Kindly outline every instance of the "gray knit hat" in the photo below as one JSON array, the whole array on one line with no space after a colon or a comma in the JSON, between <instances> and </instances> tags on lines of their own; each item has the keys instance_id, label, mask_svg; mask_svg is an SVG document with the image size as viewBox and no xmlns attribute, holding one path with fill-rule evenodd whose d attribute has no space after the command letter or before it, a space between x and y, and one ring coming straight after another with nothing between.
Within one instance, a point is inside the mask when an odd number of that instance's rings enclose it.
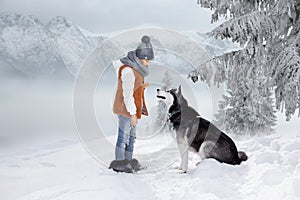
<instances>
[{"instance_id":1,"label":"gray knit hat","mask_svg":"<svg viewBox=\"0 0 300 200\"><path fill-rule=\"evenodd\" d=\"M154 58L154 54L153 50L152 45L150 42L150 37L146 35L144 35L141 40L141 42L135 51L136 52L136 56L140 59L151 60Z\"/></svg>"}]
</instances>

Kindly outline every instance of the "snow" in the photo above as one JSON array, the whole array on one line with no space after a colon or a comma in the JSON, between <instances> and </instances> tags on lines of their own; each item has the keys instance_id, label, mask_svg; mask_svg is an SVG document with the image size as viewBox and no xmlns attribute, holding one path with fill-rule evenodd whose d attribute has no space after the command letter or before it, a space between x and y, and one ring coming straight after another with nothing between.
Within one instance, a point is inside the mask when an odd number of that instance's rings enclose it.
<instances>
[{"instance_id":1,"label":"snow","mask_svg":"<svg viewBox=\"0 0 300 200\"><path fill-rule=\"evenodd\" d=\"M23 73L29 75L40 75L52 74L61 69L57 64L66 65L61 68L67 68L72 75L76 74L77 70L84 59L92 49L102 42L104 38L98 34L93 34L74 24L69 20L64 17L59 16L52 19L46 24L43 23L38 19L35 16L23 14L19 15L15 14L8 15L0 14L0 37L1 41L0 46L0 55L4 57L14 68Z\"/></svg>"},{"instance_id":2,"label":"snow","mask_svg":"<svg viewBox=\"0 0 300 200\"><path fill-rule=\"evenodd\" d=\"M78 140L64 140L28 148L10 155L1 156L1 178L0 182L2 190L1 199L35 200L40 199L70 199L74 200L85 199L191 199L207 198L212 199L299 199L300 195L298 188L300 181L300 164L299 155L300 135L284 137L279 134L269 136L240 140L235 140L241 150L245 150L249 156L249 160L239 166L224 165L212 159L202 160L198 166L194 166L199 159L197 155L191 154L188 174L179 174L175 168L179 163L178 159L174 164L167 166L165 156L178 158L178 151L176 145L169 148L167 154L162 149L150 155L158 157L151 158L148 154L139 158L142 164L146 164L149 168L136 174L130 174L116 173L94 160L84 149ZM138 140L135 153L139 153L140 149L150 151L158 145L154 140L161 141L158 137L145 145ZM164 166L160 169L152 171L156 165ZM275 142L279 148L273 149ZM293 146L289 144L293 141ZM256 148L257 144L261 148Z\"/></svg>"},{"instance_id":3,"label":"snow","mask_svg":"<svg viewBox=\"0 0 300 200\"><path fill-rule=\"evenodd\" d=\"M286 122L284 113L277 113L279 123L275 128L276 134L251 137L240 137L231 135L239 150L245 151L250 159L238 166L225 165L211 159L203 160L197 165L200 160L198 155L190 153L188 174L180 174L176 167L180 162L180 155L172 133L154 133L146 127L153 122L153 117L141 120L134 155L147 169L134 174L115 173L108 168L109 161L113 159L114 145L116 141L116 123L111 114L112 93L115 82L116 75L111 73L108 77L111 82L100 82L104 88L98 87L95 96L95 112L107 139L111 144L109 148L97 147L104 154L110 156L103 162L99 162L91 152L87 150L75 131L72 109L72 98L73 84L58 80L45 81L1 80L0 93L0 200L46 200L117 199L155 199L159 200L178 199L206 199L210 200L229 199L263 199L285 199L292 200L300 199L300 143L299 118L294 117L290 122ZM90 33L62 17L53 18L46 26L33 16L8 16L0 15L0 25L3 30L1 36L4 42L0 46L0 54L15 67L20 63L28 63L18 70L26 72L40 72L35 68L63 60L69 71L75 74L82 61L89 52L105 38L115 34L101 35ZM181 72L190 71L189 66L184 59L177 55L170 54L166 51L161 51L156 61L165 61L165 66L151 66L150 73L151 86L146 91L147 101L151 113L155 113L155 95L151 92L161 85L164 70L172 67L177 73L174 79L185 88L183 92L191 104L206 118L211 119L213 115L212 110L217 101L210 96L218 92L200 84L191 84L177 74ZM235 44L215 40L194 32L186 32L185 34L197 41L212 57L239 47ZM174 46L170 37L170 47L185 50L183 45ZM200 55L190 55L194 60ZM194 94L200 94L201 98L195 98ZM26 34L22 33L23 28L27 30ZM191 95L188 94L188 87Z\"/></svg>"},{"instance_id":4,"label":"snow","mask_svg":"<svg viewBox=\"0 0 300 200\"><path fill-rule=\"evenodd\" d=\"M195 31L185 31L182 33L186 35L189 37L199 44L202 48L206 50L211 57L213 57L221 55L225 53L226 53L239 50L240 49L240 45L229 40L225 40L217 39L213 37L211 37L207 34L200 33Z\"/></svg>"},{"instance_id":5,"label":"snow","mask_svg":"<svg viewBox=\"0 0 300 200\"><path fill-rule=\"evenodd\" d=\"M0 152L0 192L1 200L46 200L51 199L55 200L112 199L129 199L133 200L142 199L176 199L210 199L214 200L225 199L251 199L295 200L300 198L300 192L298 188L300 184L300 143L299 118L292 119L291 122L285 122L284 113L278 113L279 124L275 127L277 132L271 135L248 137L231 136L240 150L245 151L250 159L238 166L233 166L219 163L212 159L203 160L196 166L200 159L196 154L190 153L188 174L180 174L176 168L180 163L179 154L176 144L171 134L167 133L157 134L148 138L146 133L140 133L136 143L135 156L147 169L134 174L117 173L107 168L109 163L101 164L84 147L69 123L71 109L68 104L71 97L72 86L62 82L50 83L12 81L7 83L6 89L1 88L0 94L5 94L5 98L1 98L1 130L5 132L12 130L18 133L19 143L15 145L7 144ZM34 119L35 123L42 123L38 128L29 123L20 123L26 118L27 114L34 105L38 107L30 111L36 116ZM47 134L36 140L28 141L29 130L36 131L33 135L38 134ZM116 139L116 127L113 127L113 134L105 136L113 145ZM112 145L109 149L99 149L112 155L114 150ZM62 121L58 128L53 128L53 122ZM7 114L13 110L14 106L22 111ZM18 124L18 129L12 127L11 123ZM9 92L18 90L27 92L13 93ZM53 121L49 125L42 120ZM20 95L24 101L19 101ZM2 134L0 138L6 138ZM26 141L29 143L20 145ZM63 112L61 116L56 115ZM18 118L13 116L19 114ZM30 103L30 98L34 100Z\"/></svg>"},{"instance_id":6,"label":"snow","mask_svg":"<svg viewBox=\"0 0 300 200\"><path fill-rule=\"evenodd\" d=\"M0 14L0 57L12 66L9 66L23 74L32 76L51 75L55 75L62 70L66 73L75 76L80 66L86 57L95 47L102 43L105 39L116 37L122 32L103 33L99 34L90 32L75 24L70 20L62 16L58 16L51 19L48 23L44 23L34 16L23 14L20 15L16 14ZM182 66L187 64L185 59L189 58L191 62L200 64L209 58L227 52L238 49L237 45L229 41L217 40L206 35L193 31L188 32L182 32L181 34L185 35L194 40L194 42L185 45L178 43L178 38L169 35L163 39L162 35L152 40L153 44L156 48L155 52L156 56L155 60L166 64L172 66L177 70L187 73L195 68L188 66L184 68ZM199 55L199 48L195 48L195 41L204 51ZM176 49L182 54L178 55L172 52L166 50ZM161 47L161 41L168 41ZM114 48L109 51L116 51Z\"/></svg>"}]
</instances>

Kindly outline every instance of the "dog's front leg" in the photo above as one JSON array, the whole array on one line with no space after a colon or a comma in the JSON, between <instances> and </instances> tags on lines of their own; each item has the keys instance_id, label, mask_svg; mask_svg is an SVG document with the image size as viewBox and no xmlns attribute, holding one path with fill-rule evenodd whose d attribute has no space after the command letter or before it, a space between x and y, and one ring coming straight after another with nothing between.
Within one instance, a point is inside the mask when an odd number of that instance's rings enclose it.
<instances>
[{"instance_id":1,"label":"dog's front leg","mask_svg":"<svg viewBox=\"0 0 300 200\"><path fill-rule=\"evenodd\" d=\"M186 173L188 168L188 146L185 144L182 145L181 158L182 158L181 163L181 169L183 173Z\"/></svg>"},{"instance_id":2,"label":"dog's front leg","mask_svg":"<svg viewBox=\"0 0 300 200\"><path fill-rule=\"evenodd\" d=\"M178 146L180 153L181 159L181 163L179 169L182 170L182 173L186 173L188 168L188 143L186 137L180 137L178 138L177 139Z\"/></svg>"}]
</instances>

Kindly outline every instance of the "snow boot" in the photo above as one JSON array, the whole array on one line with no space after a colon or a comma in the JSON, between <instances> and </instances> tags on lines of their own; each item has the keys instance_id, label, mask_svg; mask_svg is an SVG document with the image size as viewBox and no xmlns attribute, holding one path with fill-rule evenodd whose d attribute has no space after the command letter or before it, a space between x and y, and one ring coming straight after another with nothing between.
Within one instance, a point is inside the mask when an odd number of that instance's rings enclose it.
<instances>
[{"instance_id":1,"label":"snow boot","mask_svg":"<svg viewBox=\"0 0 300 200\"><path fill-rule=\"evenodd\" d=\"M137 159L133 158L134 159L130 160L130 163L132 167L135 172L145 169L146 169L146 167L141 165L138 161Z\"/></svg>"},{"instance_id":2,"label":"snow boot","mask_svg":"<svg viewBox=\"0 0 300 200\"><path fill-rule=\"evenodd\" d=\"M132 166L129 160L127 159L123 160L113 160L110 164L109 169L112 169L117 172L134 173L132 172L134 171Z\"/></svg>"}]
</instances>

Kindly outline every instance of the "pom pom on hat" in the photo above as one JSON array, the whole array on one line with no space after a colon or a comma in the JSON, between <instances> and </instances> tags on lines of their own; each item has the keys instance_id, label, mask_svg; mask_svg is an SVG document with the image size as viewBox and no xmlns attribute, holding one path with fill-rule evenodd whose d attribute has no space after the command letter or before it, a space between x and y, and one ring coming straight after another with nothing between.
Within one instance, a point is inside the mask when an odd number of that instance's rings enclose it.
<instances>
[{"instance_id":1,"label":"pom pom on hat","mask_svg":"<svg viewBox=\"0 0 300 200\"><path fill-rule=\"evenodd\" d=\"M143 43L149 43L150 41L150 37L146 35L144 35L141 40Z\"/></svg>"}]
</instances>

